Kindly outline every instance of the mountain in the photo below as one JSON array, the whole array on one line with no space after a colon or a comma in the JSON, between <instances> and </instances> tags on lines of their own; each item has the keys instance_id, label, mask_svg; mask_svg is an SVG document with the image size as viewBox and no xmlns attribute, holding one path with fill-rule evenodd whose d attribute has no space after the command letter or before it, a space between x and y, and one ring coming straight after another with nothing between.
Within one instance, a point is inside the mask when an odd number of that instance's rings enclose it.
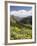
<instances>
[{"instance_id":1,"label":"mountain","mask_svg":"<svg viewBox=\"0 0 37 46\"><path fill-rule=\"evenodd\" d=\"M16 21L23 24L32 24L32 16L22 17L23 18L16 16L12 15L10 16L10 20L12 23L16 23Z\"/></svg>"},{"instance_id":2,"label":"mountain","mask_svg":"<svg viewBox=\"0 0 37 46\"><path fill-rule=\"evenodd\" d=\"M22 19L20 22L26 24L31 24L32 26L32 16L28 16L28 17Z\"/></svg>"},{"instance_id":3,"label":"mountain","mask_svg":"<svg viewBox=\"0 0 37 46\"><path fill-rule=\"evenodd\" d=\"M13 15L21 17L31 16L32 14L32 10L26 11L28 10L20 10L16 11L11 11L10 15Z\"/></svg>"},{"instance_id":4,"label":"mountain","mask_svg":"<svg viewBox=\"0 0 37 46\"><path fill-rule=\"evenodd\" d=\"M13 18L17 21L21 21L24 17L22 17L11 15L11 18Z\"/></svg>"}]
</instances>

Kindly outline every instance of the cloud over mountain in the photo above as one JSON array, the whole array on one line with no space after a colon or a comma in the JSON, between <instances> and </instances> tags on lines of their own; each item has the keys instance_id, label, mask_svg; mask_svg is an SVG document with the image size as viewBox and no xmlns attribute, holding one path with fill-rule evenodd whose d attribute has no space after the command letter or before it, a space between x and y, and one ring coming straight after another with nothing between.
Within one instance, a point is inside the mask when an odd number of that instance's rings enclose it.
<instances>
[{"instance_id":1,"label":"cloud over mountain","mask_svg":"<svg viewBox=\"0 0 37 46\"><path fill-rule=\"evenodd\" d=\"M32 14L32 10L26 11L28 10L20 10L16 11L11 11L10 15L13 15L21 17L31 16Z\"/></svg>"}]
</instances>

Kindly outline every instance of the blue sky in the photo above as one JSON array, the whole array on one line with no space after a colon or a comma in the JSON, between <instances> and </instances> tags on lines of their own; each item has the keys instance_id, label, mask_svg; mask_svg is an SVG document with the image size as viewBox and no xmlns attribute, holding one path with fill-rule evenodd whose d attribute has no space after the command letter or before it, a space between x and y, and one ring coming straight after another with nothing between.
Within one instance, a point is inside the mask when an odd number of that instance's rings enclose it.
<instances>
[{"instance_id":1,"label":"blue sky","mask_svg":"<svg viewBox=\"0 0 37 46\"><path fill-rule=\"evenodd\" d=\"M32 8L33 7L25 6L10 6L10 11L14 11L23 10L31 10Z\"/></svg>"}]
</instances>

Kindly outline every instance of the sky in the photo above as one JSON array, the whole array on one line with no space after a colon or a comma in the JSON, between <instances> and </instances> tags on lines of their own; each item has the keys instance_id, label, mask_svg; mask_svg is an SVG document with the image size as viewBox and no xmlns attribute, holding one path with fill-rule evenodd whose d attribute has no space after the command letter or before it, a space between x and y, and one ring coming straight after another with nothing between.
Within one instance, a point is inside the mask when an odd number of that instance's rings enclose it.
<instances>
[{"instance_id":1,"label":"sky","mask_svg":"<svg viewBox=\"0 0 37 46\"><path fill-rule=\"evenodd\" d=\"M13 15L21 17L31 16L32 14L32 7L26 6L10 6L10 14Z\"/></svg>"}]
</instances>

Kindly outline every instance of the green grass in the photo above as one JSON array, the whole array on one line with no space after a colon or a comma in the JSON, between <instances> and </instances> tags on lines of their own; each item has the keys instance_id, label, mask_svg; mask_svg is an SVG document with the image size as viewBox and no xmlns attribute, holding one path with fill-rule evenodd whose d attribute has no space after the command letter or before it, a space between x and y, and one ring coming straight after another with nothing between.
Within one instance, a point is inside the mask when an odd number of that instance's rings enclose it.
<instances>
[{"instance_id":1,"label":"green grass","mask_svg":"<svg viewBox=\"0 0 37 46\"><path fill-rule=\"evenodd\" d=\"M11 40L22 39L31 39L32 37L32 26L27 24L22 25L15 23L17 24L12 24L14 25L10 26L10 38Z\"/></svg>"}]
</instances>

